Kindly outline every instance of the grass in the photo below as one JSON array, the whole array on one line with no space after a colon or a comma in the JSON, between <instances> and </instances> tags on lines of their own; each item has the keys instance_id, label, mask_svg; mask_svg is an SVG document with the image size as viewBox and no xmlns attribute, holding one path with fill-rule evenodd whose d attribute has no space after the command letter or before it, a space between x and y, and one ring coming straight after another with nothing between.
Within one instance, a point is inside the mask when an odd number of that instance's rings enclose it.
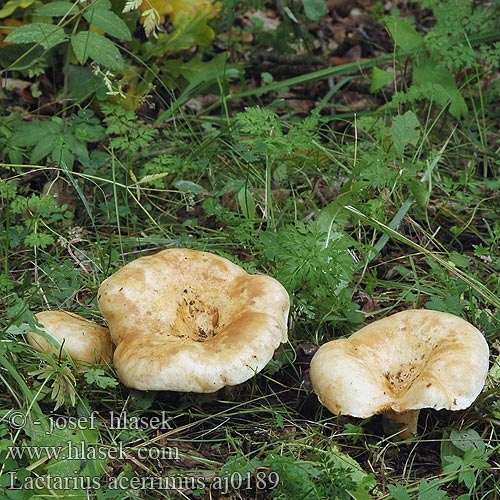
<instances>
[{"instance_id":1,"label":"grass","mask_svg":"<svg viewBox=\"0 0 500 500\"><path fill-rule=\"evenodd\" d=\"M460 412L423 410L417 438L401 442L383 435L379 415L365 420L333 415L317 401L308 377L309 362L319 344L354 333L362 325L402 309L427 308L453 312L479 327L490 344L492 365L499 353L500 259L500 183L494 95L487 86L494 73L477 69L458 81L470 112L459 120L434 101L420 99L389 107L390 97L369 96L370 106L360 114L329 115L324 99L307 112L296 112L285 99L258 101L282 89L334 76L341 78L331 93L338 96L354 81L367 81L363 70L392 60L397 74L407 54L402 52L361 63L310 73L260 88L219 95L219 102L196 116L184 104L208 87L203 80L188 87L156 122L106 106L94 114L103 130L100 141L86 143L93 159L71 165L44 157L35 165L29 163L30 146L17 145L21 161L11 161L5 152L0 181L2 242L0 378L0 490L6 499L168 499L172 498L313 499L499 498L499 374L492 370L485 389L471 408ZM286 285L292 300L289 339L264 371L239 386L208 395L132 391L118 383L112 365L80 373L71 362L35 353L25 342L25 333L36 327L33 312L61 307L102 323L95 298L101 281L131 260L170 247L186 247L218 253L252 272L266 272ZM62 446L64 453L81 442L88 454L101 453L96 459L81 457L66 461L49 455L47 447ZM12 456L13 445L45 450L40 456ZM418 121L415 127L396 121L408 111ZM2 124L9 128L18 118L4 115ZM66 124L73 132L79 126L70 118Z\"/></svg>"}]
</instances>

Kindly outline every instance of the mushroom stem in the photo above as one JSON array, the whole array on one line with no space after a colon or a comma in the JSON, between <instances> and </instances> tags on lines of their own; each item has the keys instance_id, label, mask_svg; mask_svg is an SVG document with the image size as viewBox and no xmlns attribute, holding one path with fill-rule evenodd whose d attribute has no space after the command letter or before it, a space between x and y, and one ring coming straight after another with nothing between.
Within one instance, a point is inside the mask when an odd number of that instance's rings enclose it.
<instances>
[{"instance_id":1,"label":"mushroom stem","mask_svg":"<svg viewBox=\"0 0 500 500\"><path fill-rule=\"evenodd\" d=\"M396 434L401 439L407 439L412 437L417 434L417 427L420 410L417 409L400 412L395 412L394 410L390 410L384 413L382 417L382 421L384 432L388 435Z\"/></svg>"}]
</instances>

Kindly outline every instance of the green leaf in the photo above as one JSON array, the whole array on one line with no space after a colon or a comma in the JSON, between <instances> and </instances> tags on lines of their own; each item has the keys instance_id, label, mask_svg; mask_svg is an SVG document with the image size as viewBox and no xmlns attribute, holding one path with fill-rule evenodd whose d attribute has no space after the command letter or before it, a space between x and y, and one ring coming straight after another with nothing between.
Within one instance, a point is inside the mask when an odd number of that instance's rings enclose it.
<instances>
[{"instance_id":1,"label":"green leaf","mask_svg":"<svg viewBox=\"0 0 500 500\"><path fill-rule=\"evenodd\" d=\"M110 10L106 10L100 7L95 7L87 10L83 15L86 20L91 24L95 26L109 35L119 39L120 40L129 41L132 39L130 31L125 22L120 17Z\"/></svg>"},{"instance_id":2,"label":"green leaf","mask_svg":"<svg viewBox=\"0 0 500 500\"><path fill-rule=\"evenodd\" d=\"M405 489L400 483L396 483L395 485L388 485L388 488L392 498L395 500L411 500L410 496Z\"/></svg>"},{"instance_id":3,"label":"green leaf","mask_svg":"<svg viewBox=\"0 0 500 500\"><path fill-rule=\"evenodd\" d=\"M464 98L458 90L452 97L450 106L449 110L452 115L458 118L468 115L468 108Z\"/></svg>"},{"instance_id":4,"label":"green leaf","mask_svg":"<svg viewBox=\"0 0 500 500\"><path fill-rule=\"evenodd\" d=\"M390 72L374 67L372 71L371 80L370 92L374 93L381 89L388 83L394 79L394 74Z\"/></svg>"},{"instance_id":5,"label":"green leaf","mask_svg":"<svg viewBox=\"0 0 500 500\"><path fill-rule=\"evenodd\" d=\"M76 5L72 3L63 1L55 1L48 4L43 5L35 11L36 15L40 16L51 17L63 17L67 15L74 15L79 14L80 11Z\"/></svg>"},{"instance_id":6,"label":"green leaf","mask_svg":"<svg viewBox=\"0 0 500 500\"><path fill-rule=\"evenodd\" d=\"M475 482L475 475L478 469L489 467L489 463L485 460L483 451L476 449L469 448L464 452L463 457L457 456L450 456L446 457L447 465L443 467L443 472L447 474L458 474L458 483L464 483L468 488L472 488Z\"/></svg>"},{"instance_id":7,"label":"green leaf","mask_svg":"<svg viewBox=\"0 0 500 500\"><path fill-rule=\"evenodd\" d=\"M49 135L54 135L61 131L62 127L57 123L53 121L33 121L35 122L28 123L22 122L18 128L15 131L11 139L11 144L15 146L34 146L41 141L46 140Z\"/></svg>"},{"instance_id":8,"label":"green leaf","mask_svg":"<svg viewBox=\"0 0 500 500\"><path fill-rule=\"evenodd\" d=\"M85 123L80 123L76 128L75 133L75 137L80 140L86 142L97 142L105 137L106 135L104 127L97 125L93 125Z\"/></svg>"},{"instance_id":9,"label":"green leaf","mask_svg":"<svg viewBox=\"0 0 500 500\"><path fill-rule=\"evenodd\" d=\"M418 206L421 208L425 208L429 200L430 194L428 188L424 183L417 180L410 181L409 187L410 191L414 197Z\"/></svg>"},{"instance_id":10,"label":"green leaf","mask_svg":"<svg viewBox=\"0 0 500 500\"><path fill-rule=\"evenodd\" d=\"M424 38L414 27L410 25L406 19L391 17L385 21L386 27L395 43L397 47L406 52L414 51L421 47L424 41Z\"/></svg>"},{"instance_id":11,"label":"green leaf","mask_svg":"<svg viewBox=\"0 0 500 500\"><path fill-rule=\"evenodd\" d=\"M465 269L469 268L470 264L470 260L467 256L455 251L454 251L449 254L449 260L455 265L463 269Z\"/></svg>"},{"instance_id":12,"label":"green leaf","mask_svg":"<svg viewBox=\"0 0 500 500\"><path fill-rule=\"evenodd\" d=\"M74 64L70 64L67 70L68 80L68 98L72 98L76 101L81 101L104 86L104 82L95 75L90 67L84 67Z\"/></svg>"},{"instance_id":13,"label":"green leaf","mask_svg":"<svg viewBox=\"0 0 500 500\"><path fill-rule=\"evenodd\" d=\"M405 147L410 144L416 145L420 136L419 126L420 127L418 119L414 112L408 110L404 115L400 115L393 118L393 122L391 127L393 143L398 156L402 156L404 152Z\"/></svg>"},{"instance_id":14,"label":"green leaf","mask_svg":"<svg viewBox=\"0 0 500 500\"><path fill-rule=\"evenodd\" d=\"M245 218L253 221L256 217L256 207L255 202L252 195L248 189L245 187L238 192L238 202L241 210Z\"/></svg>"},{"instance_id":15,"label":"green leaf","mask_svg":"<svg viewBox=\"0 0 500 500\"><path fill-rule=\"evenodd\" d=\"M240 474L244 477L247 473L253 475L256 470L262 466L262 462L256 458L249 459L247 456L237 454L229 457L225 464L223 464L220 470L222 477L230 477L235 474Z\"/></svg>"},{"instance_id":16,"label":"green leaf","mask_svg":"<svg viewBox=\"0 0 500 500\"><path fill-rule=\"evenodd\" d=\"M53 148L54 140L55 136L47 135L44 140L40 140L35 146L31 153L30 160L31 164L35 164L39 163L42 159L46 157L52 152Z\"/></svg>"},{"instance_id":17,"label":"green leaf","mask_svg":"<svg viewBox=\"0 0 500 500\"><path fill-rule=\"evenodd\" d=\"M122 57L115 44L101 35L93 32L83 31L71 37L71 43L76 56L79 62L83 64L90 58L102 66L116 70L121 70L124 66Z\"/></svg>"},{"instance_id":18,"label":"green leaf","mask_svg":"<svg viewBox=\"0 0 500 500\"><path fill-rule=\"evenodd\" d=\"M25 245L31 247L31 246L36 247L43 249L47 247L55 244L55 240L51 235L44 233L37 232L37 233L33 232L26 236L24 241Z\"/></svg>"},{"instance_id":19,"label":"green leaf","mask_svg":"<svg viewBox=\"0 0 500 500\"><path fill-rule=\"evenodd\" d=\"M92 0L94 1L89 0L88 3L90 3L92 8L96 8L104 10L108 10L111 9L112 3L108 0Z\"/></svg>"},{"instance_id":20,"label":"green leaf","mask_svg":"<svg viewBox=\"0 0 500 500\"><path fill-rule=\"evenodd\" d=\"M103 473L108 459L107 450L102 448L99 443L99 430L92 426L96 424L91 418L74 420L69 417L67 426L60 426L53 429L49 432L37 432L33 434L34 429L26 431L33 436L29 444L31 450L37 450L42 456L46 456L48 460L39 460L43 464L36 470L41 477L66 478L70 480L71 491L64 490L64 482L52 481L51 495L43 494L43 498L51 497L72 500L86 500L88 496L84 485L97 481ZM39 493L45 493L46 489L40 489ZM32 462L36 462L36 457L33 457ZM61 484L61 490L57 487Z\"/></svg>"},{"instance_id":21,"label":"green leaf","mask_svg":"<svg viewBox=\"0 0 500 500\"><path fill-rule=\"evenodd\" d=\"M36 43L41 45L47 49L51 48L63 42L67 39L66 34L61 27L46 23L33 23L21 26L10 33L4 40L11 43Z\"/></svg>"},{"instance_id":22,"label":"green leaf","mask_svg":"<svg viewBox=\"0 0 500 500\"><path fill-rule=\"evenodd\" d=\"M434 295L431 298L424 306L428 309L451 313L456 315L460 315L463 311L465 304L460 295L456 293L449 293L445 296L444 300Z\"/></svg>"},{"instance_id":23,"label":"green leaf","mask_svg":"<svg viewBox=\"0 0 500 500\"><path fill-rule=\"evenodd\" d=\"M313 21L317 21L327 14L328 10L325 0L302 0L302 2L306 16Z\"/></svg>"},{"instance_id":24,"label":"green leaf","mask_svg":"<svg viewBox=\"0 0 500 500\"><path fill-rule=\"evenodd\" d=\"M439 480L435 479L428 481L426 479L422 479L419 486L418 495L418 500L443 500L448 498L445 492L442 491L439 487Z\"/></svg>"},{"instance_id":25,"label":"green leaf","mask_svg":"<svg viewBox=\"0 0 500 500\"><path fill-rule=\"evenodd\" d=\"M87 383L90 384L96 383L100 388L105 389L109 387L114 387L119 384L115 379L109 376L104 370L97 368L91 368L86 372L84 376Z\"/></svg>"},{"instance_id":26,"label":"green leaf","mask_svg":"<svg viewBox=\"0 0 500 500\"><path fill-rule=\"evenodd\" d=\"M488 378L492 380L491 381L494 386L496 386L500 385L500 356L497 356L492 366L489 371Z\"/></svg>"},{"instance_id":27,"label":"green leaf","mask_svg":"<svg viewBox=\"0 0 500 500\"><path fill-rule=\"evenodd\" d=\"M64 146L60 146L55 148L51 154L51 158L52 162L58 165L64 164L70 169L72 169L75 160L75 156L72 151L68 147Z\"/></svg>"},{"instance_id":28,"label":"green leaf","mask_svg":"<svg viewBox=\"0 0 500 500\"><path fill-rule=\"evenodd\" d=\"M469 449L476 449L485 452L485 445L479 434L473 429L467 429L461 430L453 429L450 433L450 439L454 446L461 450L465 452Z\"/></svg>"},{"instance_id":29,"label":"green leaf","mask_svg":"<svg viewBox=\"0 0 500 500\"><path fill-rule=\"evenodd\" d=\"M223 54L219 54L209 61L203 61L202 54L197 54L189 60L185 62L179 59L165 60L162 64L162 68L165 68L166 73L173 78L177 78L181 77L186 80L191 84L186 91L187 93L190 89L199 88L203 84L211 84L221 82L239 74L235 68L228 67L227 60Z\"/></svg>"},{"instance_id":30,"label":"green leaf","mask_svg":"<svg viewBox=\"0 0 500 500\"><path fill-rule=\"evenodd\" d=\"M196 194L200 194L206 192L206 189L202 187L202 186L191 181L183 180L179 180L174 182L174 187L175 187L180 191L185 193Z\"/></svg>"},{"instance_id":31,"label":"green leaf","mask_svg":"<svg viewBox=\"0 0 500 500\"><path fill-rule=\"evenodd\" d=\"M86 143L82 141L74 134L75 130L67 129L62 136L62 141L64 145L74 153L79 156L87 156L88 152Z\"/></svg>"},{"instance_id":32,"label":"green leaf","mask_svg":"<svg viewBox=\"0 0 500 500\"><path fill-rule=\"evenodd\" d=\"M413 72L413 85L423 91L430 99L434 100L443 107L449 104L450 106L449 110L451 114L457 118L467 115L468 109L464 99L457 87L456 82L451 72L445 67L439 64L434 59L421 60L415 64Z\"/></svg>"}]
</instances>

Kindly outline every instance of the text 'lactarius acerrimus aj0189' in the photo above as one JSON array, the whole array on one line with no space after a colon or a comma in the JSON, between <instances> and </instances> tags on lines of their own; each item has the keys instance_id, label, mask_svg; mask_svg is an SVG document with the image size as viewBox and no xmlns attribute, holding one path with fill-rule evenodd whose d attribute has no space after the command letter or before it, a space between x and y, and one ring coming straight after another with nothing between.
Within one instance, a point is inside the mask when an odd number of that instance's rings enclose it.
<instances>
[{"instance_id":1,"label":"text 'lactarius acerrimus aj0189'","mask_svg":"<svg viewBox=\"0 0 500 500\"><path fill-rule=\"evenodd\" d=\"M322 404L335 414L366 418L376 414L383 414L384 430L389 434L399 432L399 437L406 438L416 434L419 410L423 408L458 410L467 408L474 402L484 386L488 370L489 352L487 343L481 332L468 322L452 314L427 310L407 310L371 323L346 339L334 340L323 345L316 353L311 362L310 376L313 387Z\"/></svg>"},{"instance_id":2,"label":"text 'lactarius acerrimus aj0189'","mask_svg":"<svg viewBox=\"0 0 500 500\"><path fill-rule=\"evenodd\" d=\"M141 390L163 390L206 393L214 392L223 387L240 384L262 370L271 359L277 347L287 341L287 323L289 308L289 297L283 286L277 280L265 275L251 275L228 260L210 253L186 249L167 249L156 254L139 258L129 263L103 282L98 293L99 308L108 324L115 349L113 362L119 378L126 386Z\"/></svg>"},{"instance_id":3,"label":"text 'lactarius acerrimus aj0189'","mask_svg":"<svg viewBox=\"0 0 500 500\"><path fill-rule=\"evenodd\" d=\"M37 312L35 316L51 340L50 342L42 334L35 332L29 332L27 336L28 343L38 351L57 354L61 353L62 357L70 356L76 364L80 366L91 364L110 363L112 358L112 347L109 329L86 319L76 314L60 310Z\"/></svg>"}]
</instances>

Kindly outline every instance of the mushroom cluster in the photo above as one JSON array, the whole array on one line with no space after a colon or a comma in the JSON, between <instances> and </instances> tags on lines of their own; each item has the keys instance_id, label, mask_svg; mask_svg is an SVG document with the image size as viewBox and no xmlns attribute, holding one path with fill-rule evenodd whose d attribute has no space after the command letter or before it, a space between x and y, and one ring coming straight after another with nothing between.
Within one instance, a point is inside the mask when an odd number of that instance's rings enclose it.
<instances>
[{"instance_id":1,"label":"mushroom cluster","mask_svg":"<svg viewBox=\"0 0 500 500\"><path fill-rule=\"evenodd\" d=\"M489 351L487 343L481 332L468 322L452 314L428 310L407 310L371 323L346 339L333 340L321 346L311 361L310 376L313 387L322 404L335 414L365 418L382 413L385 431L390 434L397 432L404 439L416 433L419 411L423 408L458 410L468 408L483 389L488 370Z\"/></svg>"},{"instance_id":2,"label":"mushroom cluster","mask_svg":"<svg viewBox=\"0 0 500 500\"><path fill-rule=\"evenodd\" d=\"M251 275L225 258L210 253L186 249L169 249L133 260L104 281L98 290L98 306L109 328L98 325L74 314L61 311L43 312L36 315L46 334L30 332L28 342L38 350L69 355L79 364L112 362L123 385L140 390L161 390L208 393L246 381L264 368L280 344L287 341L287 323L290 305L288 293L279 282L267 275ZM382 413L385 432L405 438L416 433L419 411L423 408L457 410L469 407L483 389L488 370L489 352L487 343L481 332L468 322L451 314L427 310L406 310L369 324L348 338L331 341L320 347L311 361L310 378L319 400L334 414L365 418Z\"/></svg>"},{"instance_id":3,"label":"mushroom cluster","mask_svg":"<svg viewBox=\"0 0 500 500\"><path fill-rule=\"evenodd\" d=\"M98 293L98 304L109 330L70 313L59 311L39 313L37 317L44 328L71 357L80 362L109 362L112 341L114 345L113 363L119 378L125 386L142 390L163 390L193 392L214 392L223 387L240 384L262 370L271 359L278 346L287 341L287 324L289 309L289 297L283 286L276 280L266 275L252 275L226 259L210 253L186 249L167 249L156 254L139 258L126 265L103 282ZM32 332L29 336L30 344L42 351L58 351L42 335Z\"/></svg>"}]
</instances>

